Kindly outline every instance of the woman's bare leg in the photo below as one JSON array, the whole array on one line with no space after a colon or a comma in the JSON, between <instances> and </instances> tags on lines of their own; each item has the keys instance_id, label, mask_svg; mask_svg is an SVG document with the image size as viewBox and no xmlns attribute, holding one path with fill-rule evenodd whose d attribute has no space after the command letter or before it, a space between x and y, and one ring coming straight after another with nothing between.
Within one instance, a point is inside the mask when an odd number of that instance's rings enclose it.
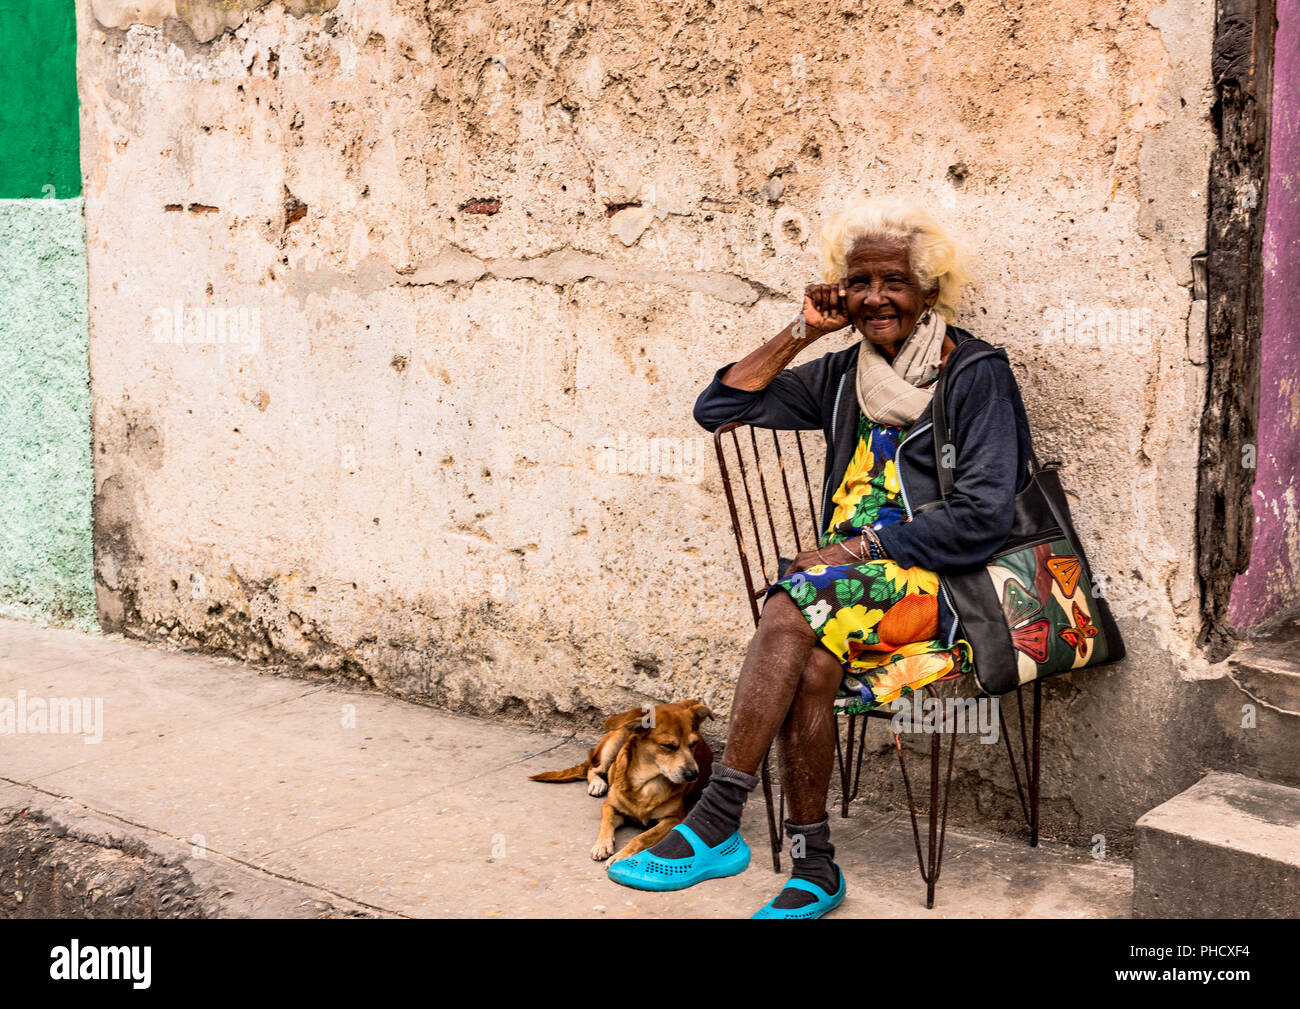
<instances>
[{"instance_id":1,"label":"woman's bare leg","mask_svg":"<svg viewBox=\"0 0 1300 1009\"><path fill-rule=\"evenodd\" d=\"M814 648L822 648L807 621L786 591L776 591L765 602L759 627L751 642L737 682L732 705L731 723L722 762L730 767L751 775L756 774L768 749L789 713Z\"/></svg>"},{"instance_id":2,"label":"woman's bare leg","mask_svg":"<svg viewBox=\"0 0 1300 1009\"><path fill-rule=\"evenodd\" d=\"M806 675L810 655L814 648L824 651L803 615L786 592L780 590L767 598L758 630L751 641L734 691L730 728L723 758L714 765L712 780L681 826L692 830L708 847L715 847L737 830L746 798L758 781L756 774L776 734L787 719ZM653 858L673 860L691 857L694 849L683 834L674 830L649 850ZM819 684L825 676L825 665L819 661L813 670Z\"/></svg>"},{"instance_id":3,"label":"woman's bare leg","mask_svg":"<svg viewBox=\"0 0 1300 1009\"><path fill-rule=\"evenodd\" d=\"M835 864L826 809L828 788L834 764L836 726L833 703L844 674L840 662L829 650L819 645L810 652L790 710L780 730L782 782L788 808L788 819L781 825L790 843L792 877L815 885L828 895L839 889L840 874ZM772 902L772 908L795 912L817 901L816 895L793 885L786 885Z\"/></svg>"},{"instance_id":4,"label":"woman's bare leg","mask_svg":"<svg viewBox=\"0 0 1300 1009\"><path fill-rule=\"evenodd\" d=\"M836 723L833 704L844 673L841 664L832 652L820 645L811 651L793 701L780 732L781 778L791 821L797 824L813 824L826 814L828 789L835 762Z\"/></svg>"},{"instance_id":5,"label":"woman's bare leg","mask_svg":"<svg viewBox=\"0 0 1300 1009\"><path fill-rule=\"evenodd\" d=\"M757 772L773 740L788 715L813 648L821 648L811 628L787 592L777 591L767 598L758 629L751 640L733 697L731 719L726 746L721 760L714 764L711 781L683 823L712 848L736 830L749 792L758 783ZM693 848L680 833L671 833L649 850L654 857L677 860L692 855Z\"/></svg>"}]
</instances>

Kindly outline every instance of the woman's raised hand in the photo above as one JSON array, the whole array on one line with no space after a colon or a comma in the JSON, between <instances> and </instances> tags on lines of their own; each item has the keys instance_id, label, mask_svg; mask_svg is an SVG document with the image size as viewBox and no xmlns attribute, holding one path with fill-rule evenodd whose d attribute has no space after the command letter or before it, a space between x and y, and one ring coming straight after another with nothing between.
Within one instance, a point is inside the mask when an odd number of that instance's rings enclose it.
<instances>
[{"instance_id":1,"label":"woman's raised hand","mask_svg":"<svg viewBox=\"0 0 1300 1009\"><path fill-rule=\"evenodd\" d=\"M749 391L757 391L765 388L811 343L825 334L844 328L850 322L846 310L846 293L840 284L806 286L802 316L797 316L769 341L729 368L719 377L724 385Z\"/></svg>"},{"instance_id":2,"label":"woman's raised hand","mask_svg":"<svg viewBox=\"0 0 1300 1009\"><path fill-rule=\"evenodd\" d=\"M849 325L846 292L841 284L813 284L806 286L804 304L804 319L807 327L819 334L833 332Z\"/></svg>"}]
</instances>

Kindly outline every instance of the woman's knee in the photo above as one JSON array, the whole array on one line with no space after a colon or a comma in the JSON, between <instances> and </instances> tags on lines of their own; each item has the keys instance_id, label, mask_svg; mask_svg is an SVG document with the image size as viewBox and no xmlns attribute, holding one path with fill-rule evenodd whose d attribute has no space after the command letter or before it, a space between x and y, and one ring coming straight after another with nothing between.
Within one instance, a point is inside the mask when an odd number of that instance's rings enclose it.
<instances>
[{"instance_id":1,"label":"woman's knee","mask_svg":"<svg viewBox=\"0 0 1300 1009\"><path fill-rule=\"evenodd\" d=\"M815 639L815 635L807 621L791 597L786 592L777 592L769 597L763 608L758 631L759 635L790 634L809 639Z\"/></svg>"},{"instance_id":2,"label":"woman's knee","mask_svg":"<svg viewBox=\"0 0 1300 1009\"><path fill-rule=\"evenodd\" d=\"M843 680L843 668L838 658L824 646L814 648L807 661L800 682L800 689L820 698L834 699Z\"/></svg>"}]
</instances>

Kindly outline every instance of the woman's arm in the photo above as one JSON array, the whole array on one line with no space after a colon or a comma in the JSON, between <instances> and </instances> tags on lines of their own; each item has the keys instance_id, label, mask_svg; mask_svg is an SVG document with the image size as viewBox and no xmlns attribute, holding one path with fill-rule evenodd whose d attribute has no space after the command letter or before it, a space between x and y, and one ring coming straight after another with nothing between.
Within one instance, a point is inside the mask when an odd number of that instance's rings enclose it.
<instances>
[{"instance_id":1,"label":"woman's arm","mask_svg":"<svg viewBox=\"0 0 1300 1009\"><path fill-rule=\"evenodd\" d=\"M839 543L803 551L797 554L787 571L787 574L807 570L820 564L835 565L843 565L857 563L864 563L870 560L869 545L865 536L859 536Z\"/></svg>"},{"instance_id":2,"label":"woman's arm","mask_svg":"<svg viewBox=\"0 0 1300 1009\"><path fill-rule=\"evenodd\" d=\"M719 378L724 385L748 391L758 391L767 387L794 359L801 351L826 334L844 328L848 323L842 300L846 291L837 285L810 285L805 292L802 327L796 318L771 340L728 368ZM795 333L796 328L803 329L803 334Z\"/></svg>"},{"instance_id":3,"label":"woman's arm","mask_svg":"<svg viewBox=\"0 0 1300 1009\"><path fill-rule=\"evenodd\" d=\"M695 402L694 419L711 433L727 423L738 422L779 430L823 430L822 401L828 377L828 359L835 355L827 355L793 368L786 367L798 353L824 335L849 324L840 302L840 290L834 285L812 285L805 290L803 326L808 336L797 340L798 319L744 359L719 369Z\"/></svg>"},{"instance_id":4,"label":"woman's arm","mask_svg":"<svg viewBox=\"0 0 1300 1009\"><path fill-rule=\"evenodd\" d=\"M1023 473L1017 405L1020 397L1007 362L991 358L975 363L958 377L959 388L953 389L954 486L950 498L934 502L913 514L912 520L880 528L877 533L888 555L903 567L918 566L939 572L982 565L1010 534L1015 514L1015 499Z\"/></svg>"}]
</instances>

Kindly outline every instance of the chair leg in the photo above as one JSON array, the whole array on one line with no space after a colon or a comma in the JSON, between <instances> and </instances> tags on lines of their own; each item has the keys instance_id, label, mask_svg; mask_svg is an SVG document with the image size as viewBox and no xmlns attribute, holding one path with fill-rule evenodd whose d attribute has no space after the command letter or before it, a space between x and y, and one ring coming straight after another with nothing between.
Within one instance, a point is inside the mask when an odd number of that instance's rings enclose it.
<instances>
[{"instance_id":1,"label":"chair leg","mask_svg":"<svg viewBox=\"0 0 1300 1009\"><path fill-rule=\"evenodd\" d=\"M1037 846L1039 839L1040 758L1041 697L1042 680L1034 680L1033 734L1033 750L1032 767L1030 775L1031 789L1031 846Z\"/></svg>"},{"instance_id":2,"label":"chair leg","mask_svg":"<svg viewBox=\"0 0 1300 1009\"><path fill-rule=\"evenodd\" d=\"M841 792L841 818L847 818L850 799L849 775L848 771L853 765L854 741L854 729L857 715L852 713L848 717L847 738L847 759L842 753L837 728L836 735L837 758L839 765Z\"/></svg>"},{"instance_id":3,"label":"chair leg","mask_svg":"<svg viewBox=\"0 0 1300 1009\"><path fill-rule=\"evenodd\" d=\"M1016 758L1006 727L1005 718L999 704L999 723L1016 786L1018 798L1031 835L1030 846L1037 846L1039 839L1039 814L1041 753L1042 680L1035 680L1031 730L1026 729L1023 707L1023 685L1016 690L1016 695L1020 729L1022 758L1025 768L1025 779L1022 784L1020 772L1020 763Z\"/></svg>"},{"instance_id":4,"label":"chair leg","mask_svg":"<svg viewBox=\"0 0 1300 1009\"><path fill-rule=\"evenodd\" d=\"M862 764L865 753L865 736L870 719L864 714L857 742L858 750L851 791L849 799L856 799L859 793Z\"/></svg>"},{"instance_id":5,"label":"chair leg","mask_svg":"<svg viewBox=\"0 0 1300 1009\"><path fill-rule=\"evenodd\" d=\"M773 791L770 772L770 749L765 755L762 763L761 776L774 870L779 874L781 870L780 857L782 846L782 837L777 820L773 800ZM784 797L782 793L782 807L784 803Z\"/></svg>"},{"instance_id":6,"label":"chair leg","mask_svg":"<svg viewBox=\"0 0 1300 1009\"><path fill-rule=\"evenodd\" d=\"M917 814L900 737L894 732L894 738L907 795L919 871L927 887L926 908L933 909L935 891L941 868L946 832L946 823L958 734L954 730L949 747L949 758L941 812L939 805L939 767L942 732L935 732L931 745L931 787L929 804L928 863L922 851ZM927 688L932 697L938 695Z\"/></svg>"},{"instance_id":7,"label":"chair leg","mask_svg":"<svg viewBox=\"0 0 1300 1009\"><path fill-rule=\"evenodd\" d=\"M937 824L938 806L937 802L940 747L940 734L935 732L931 742L929 820L929 829L928 833L930 873L926 879L927 887L927 909L933 908L935 883L937 878L936 865Z\"/></svg>"},{"instance_id":8,"label":"chair leg","mask_svg":"<svg viewBox=\"0 0 1300 1009\"><path fill-rule=\"evenodd\" d=\"M1012 770L1022 811L1027 823L1031 822L1031 816L1024 788L1021 781L1019 769L1012 746L1000 700L998 710L999 715L1000 731L1008 756L1008 760Z\"/></svg>"}]
</instances>

